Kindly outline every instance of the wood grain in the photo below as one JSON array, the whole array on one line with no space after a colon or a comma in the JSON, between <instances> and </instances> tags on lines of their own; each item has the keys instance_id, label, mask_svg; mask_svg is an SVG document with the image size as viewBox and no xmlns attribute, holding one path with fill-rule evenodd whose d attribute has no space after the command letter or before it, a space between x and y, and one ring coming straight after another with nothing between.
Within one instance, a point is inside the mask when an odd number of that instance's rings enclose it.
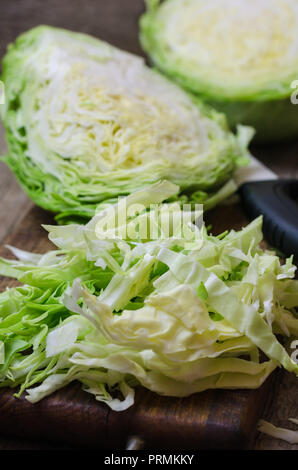
<instances>
[{"instance_id":1,"label":"wood grain","mask_svg":"<svg viewBox=\"0 0 298 470\"><path fill-rule=\"evenodd\" d=\"M48 24L89 33L108 41L124 49L141 55L142 53L138 40L138 31L137 24L138 18L144 7L143 0L62 0L49 0L45 2L41 0L0 0L0 56L2 56L9 42L13 41L17 35L33 26L41 24ZM50 245L43 237L41 230L38 225L44 216L52 221L51 217L39 209L31 210L32 204L19 187L12 174L4 165L0 162L0 241L12 233L6 240L22 248L32 249L36 251L49 249ZM290 374L280 371L275 377L265 398L266 406L263 416L277 425L291 427L286 418L298 416L297 393L297 382L295 377ZM270 146L254 147L253 153L281 176L298 177L298 142ZM209 216L211 222L216 222L219 232L231 227L231 224L241 225L241 214L230 209L229 215L214 212ZM39 436L34 438L34 442L21 441L8 437L0 437L0 449L33 448L42 448L47 447L46 443L38 444ZM256 438L255 449L279 449L298 448L260 434ZM0 127L0 155L6 149ZM59 444L51 444L50 448L60 448ZM40 241L36 246L36 236ZM7 284L4 280L1 287ZM27 218L30 224L26 225Z\"/></svg>"}]
</instances>

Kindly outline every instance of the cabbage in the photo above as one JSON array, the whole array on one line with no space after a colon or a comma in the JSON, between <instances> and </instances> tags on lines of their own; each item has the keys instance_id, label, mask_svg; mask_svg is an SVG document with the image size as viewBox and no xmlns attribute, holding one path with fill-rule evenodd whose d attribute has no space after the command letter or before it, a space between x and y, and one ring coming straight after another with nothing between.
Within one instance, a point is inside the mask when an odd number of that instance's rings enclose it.
<instances>
[{"instance_id":1,"label":"cabbage","mask_svg":"<svg viewBox=\"0 0 298 470\"><path fill-rule=\"evenodd\" d=\"M74 380L80 381L84 390L119 412L134 403L134 387L141 385L161 395L184 397L207 389L222 388L257 388L278 365L298 375L298 365L293 361L277 338L277 334L297 337L298 319L295 308L298 304L298 281L294 279L295 268L290 257L283 265L273 251L262 251L259 245L262 239L262 218L257 219L238 232L232 231L216 236L209 234L201 220L201 211L199 207L194 211L175 202L163 203L179 192L179 187L164 180L129 196L97 213L86 225L44 226L57 249L44 254L34 254L9 246L16 259L0 259L0 274L18 279L23 286L10 288L0 294L0 386L20 387L16 397L26 391L28 400L34 403ZM164 230L167 214L169 231ZM140 228L147 227L147 235ZM261 360L260 351L267 358ZM158 230L150 231L151 225Z\"/></svg>"},{"instance_id":2,"label":"cabbage","mask_svg":"<svg viewBox=\"0 0 298 470\"><path fill-rule=\"evenodd\" d=\"M291 95L296 94L298 62L297 56L298 42L298 6L295 0L215 0L208 2L201 0L147 0L148 10L142 17L140 24L141 29L140 38L144 49L158 68L185 88L226 114L232 128L238 123L251 125L257 130L256 137L257 141L271 141L289 138L298 135L298 109L291 101Z\"/></svg>"},{"instance_id":3,"label":"cabbage","mask_svg":"<svg viewBox=\"0 0 298 470\"><path fill-rule=\"evenodd\" d=\"M165 178L179 185L182 192L190 194L193 201L206 202L209 208L235 191L236 186L231 178L234 170L247 157L247 146L252 134L251 129L240 126L237 137L229 131L224 116L205 106L198 99L193 98L161 75L145 66L143 59L123 51L92 37L42 25L20 36L9 48L3 62L3 80L6 91L6 103L1 107L8 145L8 154L4 159L15 174L26 193L41 207L60 214L57 220L92 218L99 204L133 192Z\"/></svg>"},{"instance_id":4,"label":"cabbage","mask_svg":"<svg viewBox=\"0 0 298 470\"><path fill-rule=\"evenodd\" d=\"M274 426L274 425L264 420L260 420L258 425L258 429L259 431L277 439L283 440L291 444L298 444L298 431L295 431L288 429ZM289 418L289 422L290 421L297 425L298 424L298 420L294 418Z\"/></svg>"}]
</instances>

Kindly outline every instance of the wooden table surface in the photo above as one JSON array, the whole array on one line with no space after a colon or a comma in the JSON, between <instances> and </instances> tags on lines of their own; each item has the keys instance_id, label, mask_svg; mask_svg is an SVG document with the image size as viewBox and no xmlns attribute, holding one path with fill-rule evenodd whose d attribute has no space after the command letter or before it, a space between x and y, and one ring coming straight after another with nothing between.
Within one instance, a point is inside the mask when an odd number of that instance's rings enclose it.
<instances>
[{"instance_id":1,"label":"wooden table surface","mask_svg":"<svg viewBox=\"0 0 298 470\"><path fill-rule=\"evenodd\" d=\"M53 25L92 34L109 42L123 49L142 55L141 49L138 41L138 32L137 21L144 8L142 0L46 0L0 0L0 56L2 57L9 42L13 41L18 34L36 25L43 24ZM0 243L19 224L29 211L33 204L19 187L13 175L4 164L0 162ZM272 386L273 390L267 402L263 417L276 425L296 429L286 420L290 417L298 418L297 389L297 380L294 375L280 371L276 373ZM284 177L298 177L298 142L252 148L253 153L275 172ZM0 436L0 450L7 449L30 449L34 450L43 449L61 449L62 447L46 443L30 442ZM298 450L298 445L292 446L282 441L259 434L255 443L255 449L293 449ZM6 152L3 131L0 125L0 154Z\"/></svg>"}]
</instances>

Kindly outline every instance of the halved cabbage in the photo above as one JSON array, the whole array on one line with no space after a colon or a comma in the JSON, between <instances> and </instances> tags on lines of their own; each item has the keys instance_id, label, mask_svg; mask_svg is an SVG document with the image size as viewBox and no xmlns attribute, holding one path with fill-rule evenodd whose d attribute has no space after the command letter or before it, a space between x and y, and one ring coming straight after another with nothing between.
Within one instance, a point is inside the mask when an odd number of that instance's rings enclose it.
<instances>
[{"instance_id":1,"label":"halved cabbage","mask_svg":"<svg viewBox=\"0 0 298 470\"><path fill-rule=\"evenodd\" d=\"M210 3L203 0L147 0L148 10L141 19L141 40L143 47L157 66L167 75L226 114L231 125L239 123L252 125L257 131L256 138L260 141L280 139L298 135L298 107L291 103L290 97L294 91L291 85L298 75L298 2L291 0L214 0Z\"/></svg>"},{"instance_id":2,"label":"halved cabbage","mask_svg":"<svg viewBox=\"0 0 298 470\"><path fill-rule=\"evenodd\" d=\"M22 287L11 288L0 294L0 386L21 386L17 396L26 390L28 400L34 403L74 380L79 380L87 391L119 412L133 404L134 387L139 384L162 395L183 396L211 388L257 388L278 365L298 375L298 365L288 354L275 335L298 336L298 281L293 279L296 269L290 257L283 266L274 252L260 249L262 218L257 219L241 231L225 233L217 237L208 234L206 228L195 225L196 213L191 211L187 219L179 203L160 203L180 190L170 182L161 182L127 197L100 212L86 225L46 226L51 240L58 248L43 255L33 254L11 247L18 260L0 260L0 274L13 277L24 283ZM144 220L158 227L161 234L165 213L172 216L168 236L144 238L139 231ZM121 209L122 221L112 217L115 209ZM110 232L104 232L104 220L110 221ZM143 204L143 211L132 210L132 205ZM112 227L121 229L116 237L112 233ZM124 201L130 211L123 211ZM260 350L267 358L260 358ZM119 390L124 399L119 401ZM132 224L136 230L127 230Z\"/></svg>"},{"instance_id":3,"label":"halved cabbage","mask_svg":"<svg viewBox=\"0 0 298 470\"><path fill-rule=\"evenodd\" d=\"M147 67L141 58L120 50L97 39L85 35L45 26L41 26L21 35L9 49L3 61L3 79L6 90L6 102L2 109L2 116L6 130L9 152L5 159L26 192L38 205L55 212L61 213L64 218L76 216L92 217L99 202L121 195L125 195L165 178L180 185L182 191L195 192L194 198L204 202L224 186L217 198L211 200L212 205L235 190L235 186L230 179L234 170L243 156L247 155L246 147L251 135L251 129L241 128L238 137L229 132L224 116L205 106L158 73Z\"/></svg>"}]
</instances>

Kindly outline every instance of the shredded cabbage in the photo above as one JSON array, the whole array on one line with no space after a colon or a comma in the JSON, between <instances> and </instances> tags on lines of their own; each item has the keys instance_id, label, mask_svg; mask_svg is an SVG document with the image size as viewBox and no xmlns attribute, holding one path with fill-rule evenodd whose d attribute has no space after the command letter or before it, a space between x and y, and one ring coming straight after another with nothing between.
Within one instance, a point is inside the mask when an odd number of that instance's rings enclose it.
<instances>
[{"instance_id":1,"label":"shredded cabbage","mask_svg":"<svg viewBox=\"0 0 298 470\"><path fill-rule=\"evenodd\" d=\"M204 202L209 208L235 191L236 185L232 179L233 171L248 158L247 146L254 131L241 125L236 136L229 131L224 116L206 106L161 75L145 65L143 59L123 51L90 36L50 27L42 26L33 29L20 36L9 48L3 60L3 81L5 85L6 101L2 108L2 117L6 131L9 153L4 159L14 172L25 191L37 204L58 214L58 221L93 217L99 203L134 192L164 178L172 181L195 202Z\"/></svg>"},{"instance_id":2,"label":"shredded cabbage","mask_svg":"<svg viewBox=\"0 0 298 470\"><path fill-rule=\"evenodd\" d=\"M166 203L162 202L180 191L173 183L163 181L129 196L97 213L86 225L44 226L57 248L44 254L35 254L9 247L18 260L0 260L0 274L18 279L24 286L8 289L0 295L0 386L20 387L16 397L26 391L28 400L34 403L74 380L80 381L84 389L115 410L122 411L133 404L135 386L141 385L159 394L180 397L211 388L255 388L260 386L277 366L298 374L298 367L278 340L276 334L297 337L298 321L296 308L298 304L298 281L294 279L295 268L290 257L283 265L274 252L262 250L259 246L262 239L262 218L257 219L238 232L232 230L217 237L208 233L204 224L198 224L199 212L183 210L178 202ZM168 234L161 230L167 212L170 221ZM145 219L148 224L147 238L139 231ZM157 237L151 235L150 222L157 230ZM122 217L112 219L116 209L120 209ZM108 221L109 229L105 232L103 220ZM260 352L264 354L266 360L261 359ZM124 211L125 202L130 210Z\"/></svg>"},{"instance_id":3,"label":"shredded cabbage","mask_svg":"<svg viewBox=\"0 0 298 470\"><path fill-rule=\"evenodd\" d=\"M214 0L210 3L203 0L147 0L147 11L142 17L140 23L140 38L144 49L158 68L185 88L226 114L231 126L241 123L251 125L257 130L256 137L259 141L269 141L283 139L298 135L298 108L291 103L291 95L295 92L298 67L297 53L298 49L298 6L296 0Z\"/></svg>"}]
</instances>

